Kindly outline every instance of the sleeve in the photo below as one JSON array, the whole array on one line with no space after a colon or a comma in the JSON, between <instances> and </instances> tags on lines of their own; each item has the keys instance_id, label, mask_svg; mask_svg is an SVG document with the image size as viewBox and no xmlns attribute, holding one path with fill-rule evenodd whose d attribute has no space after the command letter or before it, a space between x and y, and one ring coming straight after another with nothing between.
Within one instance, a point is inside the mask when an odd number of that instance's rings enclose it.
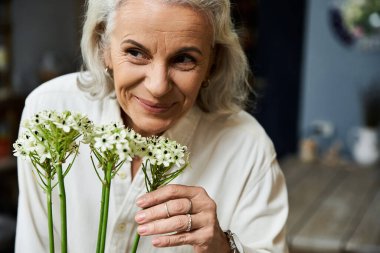
<instances>
[{"instance_id":1,"label":"sleeve","mask_svg":"<svg viewBox=\"0 0 380 253\"><path fill-rule=\"evenodd\" d=\"M16 231L15 252L18 253L22 253L26 252L35 253L48 252L49 244L47 219L46 200L46 196L41 187L39 186L33 173L33 167L30 161L18 158L18 177L19 193L18 202L17 225ZM31 108L26 105L23 112L22 120L31 116L32 112ZM23 131L21 127L19 131ZM55 242L56 246L59 242Z\"/></svg>"},{"instance_id":2,"label":"sleeve","mask_svg":"<svg viewBox=\"0 0 380 253\"><path fill-rule=\"evenodd\" d=\"M283 253L288 252L285 234L285 226L288 214L288 200L285 179L276 159L274 158L265 173L258 179L252 176L245 186L243 193L235 212L232 220L237 221L230 225L232 232L236 233L235 242L240 253L250 253L279 252ZM240 222L244 219L244 223Z\"/></svg>"}]
</instances>

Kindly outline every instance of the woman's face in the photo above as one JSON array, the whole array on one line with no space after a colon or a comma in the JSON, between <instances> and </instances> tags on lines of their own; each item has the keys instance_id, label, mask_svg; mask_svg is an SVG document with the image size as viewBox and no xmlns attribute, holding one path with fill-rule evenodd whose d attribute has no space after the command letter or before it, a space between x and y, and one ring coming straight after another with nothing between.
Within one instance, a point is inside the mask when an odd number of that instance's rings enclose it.
<instances>
[{"instance_id":1,"label":"woman's face","mask_svg":"<svg viewBox=\"0 0 380 253\"><path fill-rule=\"evenodd\" d=\"M196 100L202 82L206 82L212 59L212 29L205 16L191 8L177 5L169 5L157 0L128 0L116 13L114 29L111 34L109 49L105 53L105 62L108 67L113 70L114 85L118 101L126 116L125 120L128 126L146 136L160 134L168 129L180 119L193 105Z\"/></svg>"}]
</instances>

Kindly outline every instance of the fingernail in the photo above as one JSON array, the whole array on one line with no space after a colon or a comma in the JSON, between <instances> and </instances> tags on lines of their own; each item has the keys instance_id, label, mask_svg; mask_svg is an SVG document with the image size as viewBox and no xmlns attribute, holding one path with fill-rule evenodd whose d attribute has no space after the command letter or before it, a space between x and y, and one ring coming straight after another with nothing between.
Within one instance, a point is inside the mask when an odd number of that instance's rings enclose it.
<instances>
[{"instance_id":1,"label":"fingernail","mask_svg":"<svg viewBox=\"0 0 380 253\"><path fill-rule=\"evenodd\" d=\"M152 244L155 245L159 245L160 243L160 239L159 238L155 238L152 240Z\"/></svg>"},{"instance_id":2,"label":"fingernail","mask_svg":"<svg viewBox=\"0 0 380 253\"><path fill-rule=\"evenodd\" d=\"M141 213L137 213L137 215L135 217L136 222L141 222L145 219L146 215L145 212L139 212Z\"/></svg>"},{"instance_id":3,"label":"fingernail","mask_svg":"<svg viewBox=\"0 0 380 253\"><path fill-rule=\"evenodd\" d=\"M147 231L147 227L145 226L138 226L137 230L139 234L143 234Z\"/></svg>"}]
</instances>

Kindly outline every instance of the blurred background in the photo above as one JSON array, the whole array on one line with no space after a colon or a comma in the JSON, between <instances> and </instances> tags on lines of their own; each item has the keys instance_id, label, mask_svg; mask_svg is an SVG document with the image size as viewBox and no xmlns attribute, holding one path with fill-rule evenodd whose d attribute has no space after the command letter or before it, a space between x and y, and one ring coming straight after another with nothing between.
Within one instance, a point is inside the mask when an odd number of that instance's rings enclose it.
<instances>
[{"instance_id":1,"label":"blurred background","mask_svg":"<svg viewBox=\"0 0 380 253\"><path fill-rule=\"evenodd\" d=\"M290 214L288 224L288 241L292 252L380 252L380 222L377 217L380 212L379 137L380 113L380 0L293 0L285 1L263 0L233 0L232 10L234 19L254 75L256 106L250 106L247 110L257 118L274 142L280 162L286 177L289 190ZM11 145L16 138L20 118L25 98L34 88L51 78L79 70L81 63L79 46L81 25L83 20L83 0L0 0L0 253L13 252L14 229L17 210L17 181L16 160L11 156L12 150Z\"/></svg>"}]
</instances>

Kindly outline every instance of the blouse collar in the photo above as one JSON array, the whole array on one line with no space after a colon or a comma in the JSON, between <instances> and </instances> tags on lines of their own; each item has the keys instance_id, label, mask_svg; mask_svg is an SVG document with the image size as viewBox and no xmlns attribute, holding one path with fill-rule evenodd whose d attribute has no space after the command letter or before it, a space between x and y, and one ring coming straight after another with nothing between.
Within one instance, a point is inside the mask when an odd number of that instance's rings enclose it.
<instances>
[{"instance_id":1,"label":"blouse collar","mask_svg":"<svg viewBox=\"0 0 380 253\"><path fill-rule=\"evenodd\" d=\"M189 148L197 127L200 121L202 113L198 106L195 105L186 113L184 117L180 119L177 123L165 132L163 136L164 136L170 139L177 141L179 144L187 146Z\"/></svg>"}]
</instances>

